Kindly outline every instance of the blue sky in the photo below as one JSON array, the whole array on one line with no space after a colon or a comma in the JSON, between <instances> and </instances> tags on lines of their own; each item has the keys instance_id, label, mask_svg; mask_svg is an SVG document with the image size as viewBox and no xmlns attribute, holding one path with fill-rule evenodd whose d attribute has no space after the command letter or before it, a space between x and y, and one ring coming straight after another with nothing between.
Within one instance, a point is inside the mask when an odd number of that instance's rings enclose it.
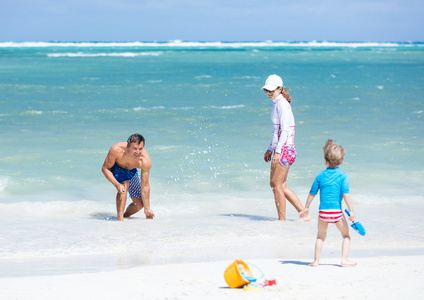
<instances>
[{"instance_id":1,"label":"blue sky","mask_svg":"<svg viewBox=\"0 0 424 300\"><path fill-rule=\"evenodd\" d=\"M424 41L424 0L414 0L263 0L0 0L0 41L165 41L174 40L197 41L322 41Z\"/></svg>"}]
</instances>

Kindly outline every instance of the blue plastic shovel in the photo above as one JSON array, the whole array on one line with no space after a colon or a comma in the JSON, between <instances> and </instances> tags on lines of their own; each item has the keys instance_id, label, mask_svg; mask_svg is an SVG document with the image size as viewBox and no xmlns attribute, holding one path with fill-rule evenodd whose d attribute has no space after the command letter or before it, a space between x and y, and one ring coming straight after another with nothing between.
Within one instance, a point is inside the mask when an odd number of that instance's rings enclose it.
<instances>
[{"instance_id":1,"label":"blue plastic shovel","mask_svg":"<svg viewBox=\"0 0 424 300\"><path fill-rule=\"evenodd\" d=\"M354 222L352 221L351 227L361 235L364 236L366 233L366 231L360 222ZM348 209L345 209L346 214L349 216L350 216L350 213Z\"/></svg>"}]
</instances>

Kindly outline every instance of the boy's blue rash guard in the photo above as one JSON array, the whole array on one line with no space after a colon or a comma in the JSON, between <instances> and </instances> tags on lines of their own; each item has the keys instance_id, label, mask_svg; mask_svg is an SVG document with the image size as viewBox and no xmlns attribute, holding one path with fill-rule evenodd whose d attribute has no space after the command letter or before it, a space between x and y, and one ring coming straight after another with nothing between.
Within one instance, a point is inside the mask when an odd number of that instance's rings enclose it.
<instances>
[{"instance_id":1,"label":"boy's blue rash guard","mask_svg":"<svg viewBox=\"0 0 424 300\"><path fill-rule=\"evenodd\" d=\"M319 209L342 209L341 203L343 199L343 194L349 193L349 178L347 174L342 172L339 167L335 168L328 168L320 173L316 178L314 182L311 187L310 194L316 195L320 189L320 204Z\"/></svg>"}]
</instances>

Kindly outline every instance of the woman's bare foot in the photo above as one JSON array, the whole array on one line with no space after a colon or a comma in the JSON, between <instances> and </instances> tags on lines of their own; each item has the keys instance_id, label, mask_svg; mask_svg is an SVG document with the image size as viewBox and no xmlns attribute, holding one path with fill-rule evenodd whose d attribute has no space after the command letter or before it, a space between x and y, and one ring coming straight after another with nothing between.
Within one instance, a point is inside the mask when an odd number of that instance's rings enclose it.
<instances>
[{"instance_id":1,"label":"woman's bare foot","mask_svg":"<svg viewBox=\"0 0 424 300\"><path fill-rule=\"evenodd\" d=\"M357 262L346 260L342 260L341 265L344 266L356 266L357 264Z\"/></svg>"},{"instance_id":2,"label":"woman's bare foot","mask_svg":"<svg viewBox=\"0 0 424 300\"><path fill-rule=\"evenodd\" d=\"M312 261L314 262L308 265L309 266L314 267L318 267L319 263L319 262L316 261Z\"/></svg>"},{"instance_id":3,"label":"woman's bare foot","mask_svg":"<svg viewBox=\"0 0 424 300\"><path fill-rule=\"evenodd\" d=\"M303 222L309 222L311 220L311 216L309 215L305 215L307 216L300 217L300 219L299 220Z\"/></svg>"},{"instance_id":4,"label":"woman's bare foot","mask_svg":"<svg viewBox=\"0 0 424 300\"><path fill-rule=\"evenodd\" d=\"M304 210L300 212L299 213L299 220L305 222L307 222L311 220L311 218L309 214L308 215L309 210L307 209Z\"/></svg>"}]
</instances>

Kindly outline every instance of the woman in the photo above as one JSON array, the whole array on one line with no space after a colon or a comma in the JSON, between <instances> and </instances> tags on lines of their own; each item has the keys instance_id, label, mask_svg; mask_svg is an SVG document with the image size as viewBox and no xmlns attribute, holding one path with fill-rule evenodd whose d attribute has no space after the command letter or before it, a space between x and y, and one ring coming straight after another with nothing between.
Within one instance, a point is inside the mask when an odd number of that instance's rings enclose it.
<instances>
[{"instance_id":1,"label":"woman","mask_svg":"<svg viewBox=\"0 0 424 300\"><path fill-rule=\"evenodd\" d=\"M290 104L291 98L287 90L283 89L283 82L280 76L274 74L269 76L262 88L266 93L269 99L273 100L273 107L271 117L274 126L272 140L264 156L265 163L271 161L270 185L273 191L278 214L278 220L286 220L286 199L294 206L299 213L304 209L298 197L286 184L287 177L290 167L296 159L296 149L294 145L295 124L293 115ZM301 218L304 221L308 221L312 218L307 214Z\"/></svg>"}]
</instances>

